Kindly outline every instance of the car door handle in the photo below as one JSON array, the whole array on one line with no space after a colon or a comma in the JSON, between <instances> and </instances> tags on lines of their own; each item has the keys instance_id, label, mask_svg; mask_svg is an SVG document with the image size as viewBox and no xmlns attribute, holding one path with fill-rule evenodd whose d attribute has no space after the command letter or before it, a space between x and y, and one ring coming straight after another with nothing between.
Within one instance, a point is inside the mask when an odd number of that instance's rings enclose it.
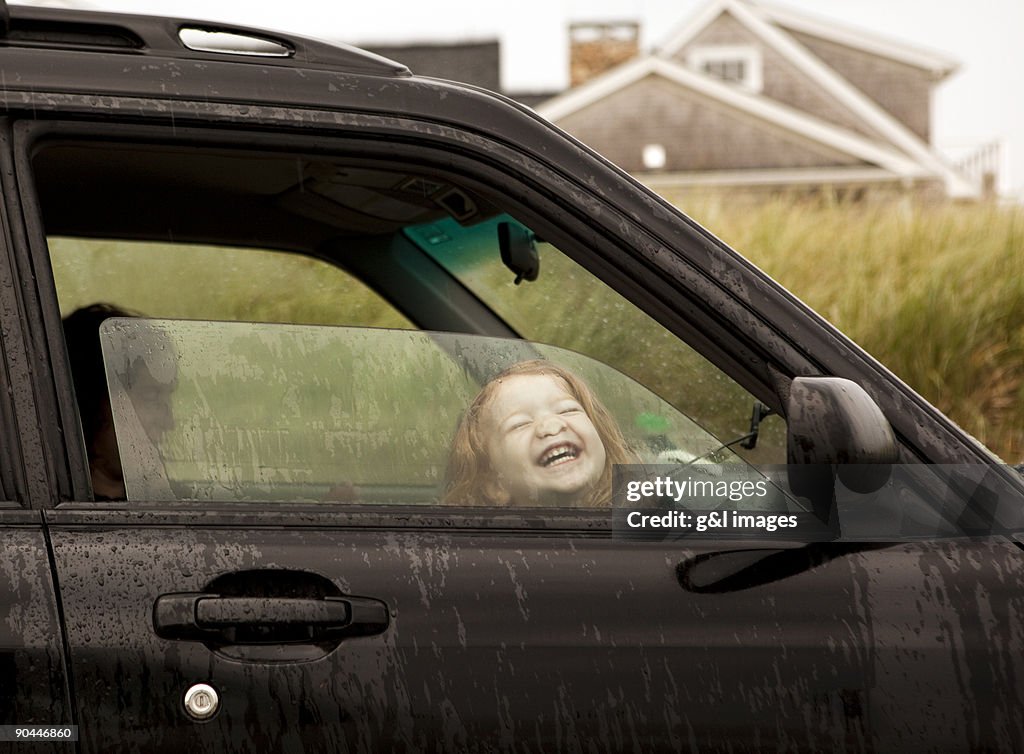
<instances>
[{"instance_id":1,"label":"car door handle","mask_svg":"<svg viewBox=\"0 0 1024 754\"><path fill-rule=\"evenodd\" d=\"M197 641L218 644L314 644L339 640L343 638L381 633L387 628L389 620L388 609L384 603L376 599L356 597L292 598L270 597L226 596L206 593L174 593L159 596L154 604L153 621L155 631L160 638Z\"/></svg>"}]
</instances>

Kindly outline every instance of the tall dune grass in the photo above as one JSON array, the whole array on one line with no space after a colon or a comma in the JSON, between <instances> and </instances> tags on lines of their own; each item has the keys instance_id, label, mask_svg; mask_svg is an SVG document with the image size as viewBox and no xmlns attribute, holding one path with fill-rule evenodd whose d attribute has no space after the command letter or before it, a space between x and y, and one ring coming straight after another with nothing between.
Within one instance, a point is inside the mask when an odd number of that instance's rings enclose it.
<instances>
[{"instance_id":1,"label":"tall dune grass","mask_svg":"<svg viewBox=\"0 0 1024 754\"><path fill-rule=\"evenodd\" d=\"M1024 459L1024 208L988 204L916 203L907 199L886 203L848 204L823 199L799 200L783 196L756 203L727 201L719 195L676 199L684 211L757 264L887 365L907 383L1010 463Z\"/></svg>"}]
</instances>

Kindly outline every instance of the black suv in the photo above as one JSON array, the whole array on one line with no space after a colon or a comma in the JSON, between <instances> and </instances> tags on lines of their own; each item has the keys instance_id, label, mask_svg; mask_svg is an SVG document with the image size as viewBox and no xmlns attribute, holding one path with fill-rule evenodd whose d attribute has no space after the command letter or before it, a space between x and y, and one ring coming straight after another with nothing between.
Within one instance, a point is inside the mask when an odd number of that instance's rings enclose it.
<instances>
[{"instance_id":1,"label":"black suv","mask_svg":"<svg viewBox=\"0 0 1024 754\"><path fill-rule=\"evenodd\" d=\"M145 751L983 751L1024 749L1024 599L1020 479L848 339L720 241L593 152L516 103L466 85L414 76L401 65L359 50L266 32L174 19L12 7L0 44L0 211L0 734L14 750ZM629 490L662 489L633 512L634 497L551 498L452 492L458 451L488 459L503 451L490 435L458 441L480 388L521 362L557 364L562 376L539 382L580 399L535 431L542 451L524 456L545 473L577 466L598 444L622 446L615 472L640 474ZM683 505L659 483L694 478L771 484L771 500ZM69 326L79 311L104 312L87 333ZM666 520L666 529L633 531L634 521ZM506 429L533 433L529 418Z\"/></svg>"}]
</instances>

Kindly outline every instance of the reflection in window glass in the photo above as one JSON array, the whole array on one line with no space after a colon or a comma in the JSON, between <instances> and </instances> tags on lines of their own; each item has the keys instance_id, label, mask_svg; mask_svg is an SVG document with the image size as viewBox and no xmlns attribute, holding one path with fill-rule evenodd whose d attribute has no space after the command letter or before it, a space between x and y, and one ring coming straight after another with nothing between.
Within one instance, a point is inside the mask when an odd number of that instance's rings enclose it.
<instances>
[{"instance_id":1,"label":"reflection in window glass","mask_svg":"<svg viewBox=\"0 0 1024 754\"><path fill-rule=\"evenodd\" d=\"M694 461L739 462L721 442L631 378L593 359L562 349L523 341L451 334L373 329L115 318L105 321L100 332L128 500L323 501L575 506L592 508L598 498L577 496L585 486L588 493L611 462L688 463ZM482 387L510 365L546 359L586 385L582 391L562 378L505 379L482 406L479 426L468 447L486 460L479 466L504 484L502 492L471 497L446 495L446 476L457 426ZM562 474L598 457L580 486L567 490L547 484L547 472ZM540 480L528 488L510 483L513 468L526 468ZM533 441L520 443L524 424ZM607 422L596 405L607 408Z\"/></svg>"}]
</instances>

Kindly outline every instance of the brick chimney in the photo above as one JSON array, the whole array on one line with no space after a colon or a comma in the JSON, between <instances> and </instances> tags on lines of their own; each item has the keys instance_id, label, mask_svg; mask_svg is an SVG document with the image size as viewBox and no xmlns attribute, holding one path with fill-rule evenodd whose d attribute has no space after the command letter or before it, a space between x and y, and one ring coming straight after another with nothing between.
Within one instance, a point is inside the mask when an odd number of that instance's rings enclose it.
<instances>
[{"instance_id":1,"label":"brick chimney","mask_svg":"<svg viewBox=\"0 0 1024 754\"><path fill-rule=\"evenodd\" d=\"M573 23L569 25L570 53L570 85L575 87L611 68L636 56L639 51L639 22L619 22Z\"/></svg>"}]
</instances>

